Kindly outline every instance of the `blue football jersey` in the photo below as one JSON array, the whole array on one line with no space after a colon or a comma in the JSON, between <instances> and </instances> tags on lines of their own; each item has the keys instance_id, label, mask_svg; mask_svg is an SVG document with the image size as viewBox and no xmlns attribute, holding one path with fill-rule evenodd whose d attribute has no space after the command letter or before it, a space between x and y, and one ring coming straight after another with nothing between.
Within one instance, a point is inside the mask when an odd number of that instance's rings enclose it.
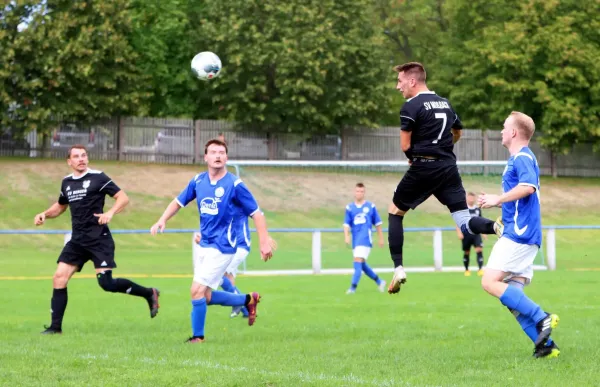
<instances>
[{"instance_id":1,"label":"blue football jersey","mask_svg":"<svg viewBox=\"0 0 600 387\"><path fill-rule=\"evenodd\" d=\"M516 154L510 157L503 173L502 180L502 186L503 192L507 192L519 185L523 185L530 186L535 188L535 193L519 200L502 204L502 218L504 225L504 236L517 243L541 246L542 238L540 195L539 167L535 155L528 147L524 147Z\"/></svg>"},{"instance_id":2,"label":"blue football jersey","mask_svg":"<svg viewBox=\"0 0 600 387\"><path fill-rule=\"evenodd\" d=\"M239 212L247 218L260 210L253 196L242 181L234 175L228 172L224 177L217 181L211 182L207 172L203 172L194 177L176 199L180 206L184 207L196 198L200 219L200 227L201 237L200 246L215 248L225 254L235 253L238 238L236 234L237 229L234 221Z\"/></svg>"},{"instance_id":3,"label":"blue football jersey","mask_svg":"<svg viewBox=\"0 0 600 387\"><path fill-rule=\"evenodd\" d=\"M242 248L248 251L250 251L251 240L250 236L249 219L242 211L239 211L234 221L235 222L237 239L237 247Z\"/></svg>"},{"instance_id":4,"label":"blue football jersey","mask_svg":"<svg viewBox=\"0 0 600 387\"><path fill-rule=\"evenodd\" d=\"M372 238L371 234L373 226L377 226L383 224L374 204L366 200L362 205L356 205L356 203L352 203L346 206L344 226L350 227L352 238L352 247L363 246L372 247Z\"/></svg>"}]
</instances>

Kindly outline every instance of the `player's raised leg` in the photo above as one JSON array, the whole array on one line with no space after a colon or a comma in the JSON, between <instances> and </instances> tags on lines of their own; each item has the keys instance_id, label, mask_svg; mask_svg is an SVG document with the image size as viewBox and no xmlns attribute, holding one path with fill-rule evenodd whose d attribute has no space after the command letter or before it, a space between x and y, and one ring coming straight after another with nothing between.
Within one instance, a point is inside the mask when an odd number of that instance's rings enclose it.
<instances>
[{"instance_id":1,"label":"player's raised leg","mask_svg":"<svg viewBox=\"0 0 600 387\"><path fill-rule=\"evenodd\" d=\"M96 268L96 273L98 284L104 291L115 293L127 294L143 298L146 300L150 311L150 317L153 318L158 314L159 308L159 301L160 291L155 288L150 288L142 286L126 278L113 278L113 269Z\"/></svg>"}]
</instances>

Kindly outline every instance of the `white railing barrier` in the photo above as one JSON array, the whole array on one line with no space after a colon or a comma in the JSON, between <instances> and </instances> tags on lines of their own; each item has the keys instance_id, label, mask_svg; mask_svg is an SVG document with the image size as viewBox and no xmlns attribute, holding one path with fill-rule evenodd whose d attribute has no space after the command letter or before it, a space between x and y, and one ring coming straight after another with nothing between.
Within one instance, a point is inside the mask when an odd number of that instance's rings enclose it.
<instances>
[{"instance_id":1,"label":"white railing barrier","mask_svg":"<svg viewBox=\"0 0 600 387\"><path fill-rule=\"evenodd\" d=\"M241 273L248 275L270 275L274 274L283 275L328 274L349 274L353 272L353 268L323 269L322 264L322 246L321 233L326 232L342 233L344 229L339 229L275 228L269 231L275 233L301 233L312 232L312 244L311 253L312 268L300 270L294 269L286 270L246 271L245 261ZM405 228L405 232L433 232L433 266L415 267L406 267L406 272L460 271L465 269L461 266L443 266L443 231L454 231L455 227L425 227L423 228ZM545 238L545 259L541 265L534 265L534 270L556 270L556 229L581 230L587 229L600 230L600 225L555 225L542 227L547 231ZM67 230L36 230L0 230L0 235L28 235L63 234L65 245L71 238L71 233ZM112 234L148 234L148 230L131 229L133 230L111 230ZM198 230L192 229L169 229L164 233L188 233L192 234ZM374 268L375 272L382 273L393 272L391 261L389 266L385 268ZM382 231L387 232L387 228Z\"/></svg>"},{"instance_id":2,"label":"white railing barrier","mask_svg":"<svg viewBox=\"0 0 600 387\"><path fill-rule=\"evenodd\" d=\"M312 266L313 274L320 274L322 269L321 250L321 233L318 229L312 233Z\"/></svg>"},{"instance_id":3,"label":"white railing barrier","mask_svg":"<svg viewBox=\"0 0 600 387\"><path fill-rule=\"evenodd\" d=\"M556 270L556 237L554 228L550 228L547 232L546 237L546 255L548 270Z\"/></svg>"},{"instance_id":4,"label":"white railing barrier","mask_svg":"<svg viewBox=\"0 0 600 387\"><path fill-rule=\"evenodd\" d=\"M440 229L436 229L433 234L434 267L436 271L442 271L443 263L443 253L442 236L442 232Z\"/></svg>"}]
</instances>

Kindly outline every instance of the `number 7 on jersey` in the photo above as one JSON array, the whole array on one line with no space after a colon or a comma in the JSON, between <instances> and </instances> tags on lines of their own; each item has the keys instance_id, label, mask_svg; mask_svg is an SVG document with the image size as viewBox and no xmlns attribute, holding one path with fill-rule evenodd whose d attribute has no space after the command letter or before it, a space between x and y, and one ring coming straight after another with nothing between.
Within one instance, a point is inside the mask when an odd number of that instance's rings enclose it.
<instances>
[{"instance_id":1,"label":"number 7 on jersey","mask_svg":"<svg viewBox=\"0 0 600 387\"><path fill-rule=\"evenodd\" d=\"M437 144L438 142L441 138L444 131L446 127L447 121L447 114L445 113L435 113L435 118L437 119L441 119L443 120L442 125L442 127L438 136L437 139L432 141L433 144Z\"/></svg>"}]
</instances>

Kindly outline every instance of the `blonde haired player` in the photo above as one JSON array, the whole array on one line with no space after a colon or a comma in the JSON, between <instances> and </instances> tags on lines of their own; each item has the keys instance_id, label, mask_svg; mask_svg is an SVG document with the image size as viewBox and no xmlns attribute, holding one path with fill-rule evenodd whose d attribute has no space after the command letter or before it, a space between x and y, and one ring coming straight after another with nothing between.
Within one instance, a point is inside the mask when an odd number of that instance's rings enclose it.
<instances>
[{"instance_id":1,"label":"blonde haired player","mask_svg":"<svg viewBox=\"0 0 600 387\"><path fill-rule=\"evenodd\" d=\"M514 315L524 331L534 343L534 357L556 357L560 353L558 347L550 337L552 331L557 325L559 320L557 315L548 313L524 294L524 286L529 284L533 276L533 265L542 241L539 169L536 157L528 146L535 130L535 124L531 117L519 112L512 112L505 121L502 132L502 143L509 151L511 155L502 176L502 195L482 194L479 199L480 205L484 208L500 206L502 210L503 233L492 249L482 280L482 288L491 295L498 298Z\"/></svg>"}]
</instances>

